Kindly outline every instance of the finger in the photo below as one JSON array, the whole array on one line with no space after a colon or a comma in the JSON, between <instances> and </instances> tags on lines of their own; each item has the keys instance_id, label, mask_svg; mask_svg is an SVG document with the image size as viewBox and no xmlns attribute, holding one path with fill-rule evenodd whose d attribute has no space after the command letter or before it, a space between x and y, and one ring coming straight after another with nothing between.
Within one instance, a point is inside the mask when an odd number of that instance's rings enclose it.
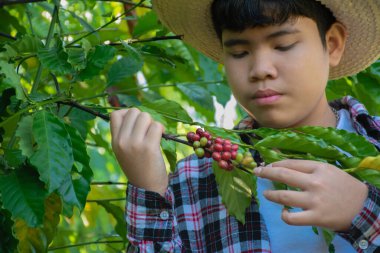
<instances>
[{"instance_id":1,"label":"finger","mask_svg":"<svg viewBox=\"0 0 380 253\"><path fill-rule=\"evenodd\" d=\"M124 117L123 122L121 126L121 129L119 133L118 138L122 140L126 140L129 139L132 134L133 130L134 130L135 122L138 116L141 112L141 111L136 108L131 108L133 109L129 109Z\"/></svg>"},{"instance_id":2,"label":"finger","mask_svg":"<svg viewBox=\"0 0 380 253\"><path fill-rule=\"evenodd\" d=\"M254 174L259 177L282 183L284 183L290 186L299 188L304 189L309 185L312 179L310 174L305 173L283 167L271 167L265 166L267 167L259 167L254 170Z\"/></svg>"},{"instance_id":3,"label":"finger","mask_svg":"<svg viewBox=\"0 0 380 253\"><path fill-rule=\"evenodd\" d=\"M142 112L137 116L133 129L133 135L131 136L131 140L137 142L143 141L145 138L150 125L151 125L152 121L152 120L151 116L147 113L146 112Z\"/></svg>"},{"instance_id":4,"label":"finger","mask_svg":"<svg viewBox=\"0 0 380 253\"><path fill-rule=\"evenodd\" d=\"M290 225L303 226L312 226L317 225L314 216L314 212L310 210L303 211L299 212L291 212L288 210L284 208L282 212L282 216L281 217L284 222Z\"/></svg>"},{"instance_id":5,"label":"finger","mask_svg":"<svg viewBox=\"0 0 380 253\"><path fill-rule=\"evenodd\" d=\"M308 194L304 192L300 192L287 190L271 190L269 191L265 191L264 194L265 198L271 201L282 205L294 207L298 207L304 209L309 209L311 205L310 204L310 199Z\"/></svg>"},{"instance_id":6,"label":"finger","mask_svg":"<svg viewBox=\"0 0 380 253\"><path fill-rule=\"evenodd\" d=\"M111 135L113 136L117 136L121 126L124 118L128 110L124 109L125 110L118 110L111 113L110 118L110 125Z\"/></svg>"},{"instance_id":7,"label":"finger","mask_svg":"<svg viewBox=\"0 0 380 253\"><path fill-rule=\"evenodd\" d=\"M288 159L286 160L279 161L268 165L267 167L283 167L287 168L301 172L306 173L312 173L316 170L315 169L322 165L323 163L315 161L306 160Z\"/></svg>"},{"instance_id":8,"label":"finger","mask_svg":"<svg viewBox=\"0 0 380 253\"><path fill-rule=\"evenodd\" d=\"M151 141L152 145L159 145L161 141L162 135L164 132L164 127L161 123L157 122L153 122L150 126L147 132L146 137Z\"/></svg>"}]
</instances>

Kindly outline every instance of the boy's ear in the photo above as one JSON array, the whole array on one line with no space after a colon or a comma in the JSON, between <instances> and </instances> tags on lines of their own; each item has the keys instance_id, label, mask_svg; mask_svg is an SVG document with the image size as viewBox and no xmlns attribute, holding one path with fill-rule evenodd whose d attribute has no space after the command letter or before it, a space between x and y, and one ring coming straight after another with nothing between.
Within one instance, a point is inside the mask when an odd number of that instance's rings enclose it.
<instances>
[{"instance_id":1,"label":"boy's ear","mask_svg":"<svg viewBox=\"0 0 380 253\"><path fill-rule=\"evenodd\" d=\"M338 65L339 64L345 49L346 42L347 38L347 29L343 24L339 22L335 22L331 27L326 34L326 41L327 49L329 53L330 63L330 67L334 67Z\"/></svg>"}]
</instances>

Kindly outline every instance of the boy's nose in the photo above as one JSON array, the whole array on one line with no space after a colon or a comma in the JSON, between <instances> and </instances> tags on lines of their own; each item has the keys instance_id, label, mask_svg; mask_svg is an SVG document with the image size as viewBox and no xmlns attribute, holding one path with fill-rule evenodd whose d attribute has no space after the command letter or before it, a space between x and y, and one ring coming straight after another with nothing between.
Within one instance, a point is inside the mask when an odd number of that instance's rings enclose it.
<instances>
[{"instance_id":1,"label":"boy's nose","mask_svg":"<svg viewBox=\"0 0 380 253\"><path fill-rule=\"evenodd\" d=\"M249 73L249 80L252 81L258 81L268 79L274 79L276 78L278 73L276 68L273 62L269 56L264 54L256 54L251 56L250 66Z\"/></svg>"}]
</instances>

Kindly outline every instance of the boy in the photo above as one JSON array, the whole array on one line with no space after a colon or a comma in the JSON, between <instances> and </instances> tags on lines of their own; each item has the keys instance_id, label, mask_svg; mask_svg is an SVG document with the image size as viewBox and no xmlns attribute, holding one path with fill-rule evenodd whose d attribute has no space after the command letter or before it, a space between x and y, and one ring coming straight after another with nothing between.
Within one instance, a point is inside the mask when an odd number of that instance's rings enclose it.
<instances>
[{"instance_id":1,"label":"boy","mask_svg":"<svg viewBox=\"0 0 380 253\"><path fill-rule=\"evenodd\" d=\"M152 121L150 116L135 109L113 112L111 124L113 148L120 164L129 180L126 217L130 244L129 251L152 252L328 252L328 247L321 236L313 233L311 226L330 228L338 233L333 242L337 252L380 252L380 190L363 183L332 165L314 161L288 160L257 168L254 173L259 177L258 185L260 208L254 200L246 212L246 225L241 224L233 217L229 216L218 195L217 186L211 169L212 159L198 160L194 155L179 162L176 172L168 178L159 146L163 128L159 123ZM369 116L364 107L351 97L345 97L330 107L324 92L328 80L359 72L380 56L380 2L376 0L210 0L154 0L153 4L162 22L177 34L184 34L185 41L212 58L224 64L228 80L234 96L250 116L239 124L239 128L260 127L284 128L308 125L340 128L363 135L380 150L380 118ZM275 191L271 181L276 181L300 188L302 192L286 191ZM283 205L298 207L297 212L282 210Z\"/></svg>"}]
</instances>

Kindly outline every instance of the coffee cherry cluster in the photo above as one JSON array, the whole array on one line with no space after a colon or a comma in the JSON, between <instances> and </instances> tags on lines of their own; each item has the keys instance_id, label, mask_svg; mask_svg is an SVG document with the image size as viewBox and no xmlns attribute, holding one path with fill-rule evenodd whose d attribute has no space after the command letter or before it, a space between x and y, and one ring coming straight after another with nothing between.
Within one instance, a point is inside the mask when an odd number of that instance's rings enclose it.
<instances>
[{"instance_id":1,"label":"coffee cherry cluster","mask_svg":"<svg viewBox=\"0 0 380 253\"><path fill-rule=\"evenodd\" d=\"M213 157L211 158L218 163L218 166L222 169L229 171L233 170L236 167L240 166L252 169L257 166L250 152L244 152L246 153L239 152L239 145L230 143L232 142L227 139L223 139L219 137L213 138L210 133L200 128L198 128L195 133L190 131L187 135L187 139L194 149L196 155L200 158L208 157L207 158Z\"/></svg>"}]
</instances>

